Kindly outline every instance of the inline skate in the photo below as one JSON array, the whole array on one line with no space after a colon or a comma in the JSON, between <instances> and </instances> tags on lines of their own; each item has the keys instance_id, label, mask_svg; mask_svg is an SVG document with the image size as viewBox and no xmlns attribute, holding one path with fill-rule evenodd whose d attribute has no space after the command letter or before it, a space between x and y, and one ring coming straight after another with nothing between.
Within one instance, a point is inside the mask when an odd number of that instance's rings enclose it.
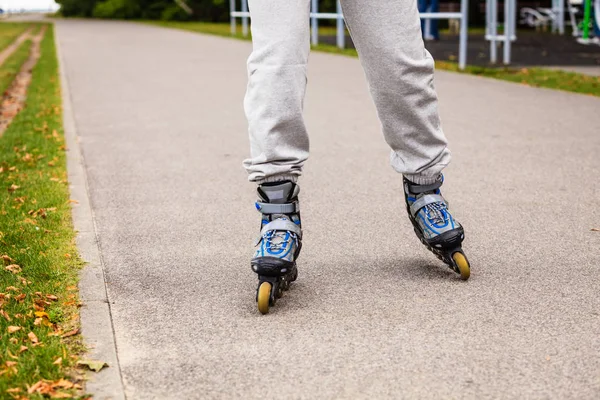
<instances>
[{"instance_id":1,"label":"inline skate","mask_svg":"<svg viewBox=\"0 0 600 400\"><path fill-rule=\"evenodd\" d=\"M443 174L435 183L427 185L416 185L404 177L404 191L408 213L416 234L422 243L441 260L445 263L464 280L468 280L470 276L470 265L462 249L461 245L464 239L464 229L452 216L448 209L448 204L441 194L440 189L443 183Z\"/></svg>"},{"instance_id":2,"label":"inline skate","mask_svg":"<svg viewBox=\"0 0 600 400\"><path fill-rule=\"evenodd\" d=\"M256 242L254 255L251 261L251 268L258 276L259 281L256 296L258 310L265 315L269 310L290 286L291 282L295 281L298 275L296 261L301 249L301 241L302 235L298 196L300 189L298 185L289 181L267 183L259 186L257 190L260 199L256 202L256 209L262 214L260 236Z\"/></svg>"}]
</instances>

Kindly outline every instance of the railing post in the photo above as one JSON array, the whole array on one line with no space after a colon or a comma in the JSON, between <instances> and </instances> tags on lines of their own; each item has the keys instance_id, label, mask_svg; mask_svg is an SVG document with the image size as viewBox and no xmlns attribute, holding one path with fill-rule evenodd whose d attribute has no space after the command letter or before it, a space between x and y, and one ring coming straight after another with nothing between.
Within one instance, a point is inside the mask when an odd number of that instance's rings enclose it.
<instances>
[{"instance_id":1,"label":"railing post","mask_svg":"<svg viewBox=\"0 0 600 400\"><path fill-rule=\"evenodd\" d=\"M467 51L468 29L468 0L461 0L461 12L462 16L461 18L460 33L459 56L459 69L464 70L466 66Z\"/></svg>"},{"instance_id":2,"label":"railing post","mask_svg":"<svg viewBox=\"0 0 600 400\"><path fill-rule=\"evenodd\" d=\"M340 1L339 0L336 2L337 20L337 46L342 49L346 48L345 47L345 27L344 23L342 10Z\"/></svg>"},{"instance_id":3,"label":"railing post","mask_svg":"<svg viewBox=\"0 0 600 400\"><path fill-rule=\"evenodd\" d=\"M497 0L487 0L490 5L489 9L490 13L490 32L491 37L490 42L490 62L493 64L497 63L497 41L496 41L498 30L497 32L498 24L498 15L497 11L498 7Z\"/></svg>"},{"instance_id":4,"label":"railing post","mask_svg":"<svg viewBox=\"0 0 600 400\"><path fill-rule=\"evenodd\" d=\"M317 45L319 40L318 36L319 32L318 31L319 27L318 18L317 19L316 15L318 12L319 7L318 6L318 0L311 0L311 12L313 15L311 18L311 39L312 45Z\"/></svg>"},{"instance_id":5,"label":"railing post","mask_svg":"<svg viewBox=\"0 0 600 400\"><path fill-rule=\"evenodd\" d=\"M510 21L512 13L512 0L504 0L505 2L504 12L505 16L504 27L504 48L503 61L505 65L510 64L511 60L511 47L512 25Z\"/></svg>"},{"instance_id":6,"label":"railing post","mask_svg":"<svg viewBox=\"0 0 600 400\"><path fill-rule=\"evenodd\" d=\"M243 36L248 36L248 19L250 19L246 16L242 16L242 32ZM248 0L242 0L242 12L248 12Z\"/></svg>"},{"instance_id":7,"label":"railing post","mask_svg":"<svg viewBox=\"0 0 600 400\"><path fill-rule=\"evenodd\" d=\"M237 23L236 22L236 18L231 14L236 11L236 1L234 0L229 0L230 6L230 18L231 34L234 35L236 34L236 27Z\"/></svg>"}]
</instances>

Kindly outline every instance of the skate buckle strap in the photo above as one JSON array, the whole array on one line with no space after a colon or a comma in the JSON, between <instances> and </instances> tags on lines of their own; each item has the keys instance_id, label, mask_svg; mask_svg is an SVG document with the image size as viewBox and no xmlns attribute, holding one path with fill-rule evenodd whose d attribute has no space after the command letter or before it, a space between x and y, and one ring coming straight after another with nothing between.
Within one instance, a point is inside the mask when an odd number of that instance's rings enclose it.
<instances>
[{"instance_id":1,"label":"skate buckle strap","mask_svg":"<svg viewBox=\"0 0 600 400\"><path fill-rule=\"evenodd\" d=\"M299 203L295 202L283 204L268 203L260 202L256 202L256 206L257 210L264 214L291 214L299 212Z\"/></svg>"},{"instance_id":2,"label":"skate buckle strap","mask_svg":"<svg viewBox=\"0 0 600 400\"><path fill-rule=\"evenodd\" d=\"M266 233L270 231L286 231L295 233L301 239L302 233L301 228L297 225L291 221L283 218L279 218L270 222L263 227L261 231L261 237L265 236Z\"/></svg>"},{"instance_id":3,"label":"skate buckle strap","mask_svg":"<svg viewBox=\"0 0 600 400\"><path fill-rule=\"evenodd\" d=\"M447 205L447 203L444 198L440 195L436 194L427 194L417 199L410 207L411 213L415 218L419 210L428 205L434 203L443 203Z\"/></svg>"}]
</instances>

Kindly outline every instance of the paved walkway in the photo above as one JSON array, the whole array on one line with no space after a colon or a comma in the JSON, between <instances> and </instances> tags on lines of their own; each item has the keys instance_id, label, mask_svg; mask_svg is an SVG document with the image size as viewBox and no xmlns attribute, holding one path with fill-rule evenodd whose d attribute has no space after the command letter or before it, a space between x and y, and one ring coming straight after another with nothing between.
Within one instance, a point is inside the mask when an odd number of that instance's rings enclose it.
<instances>
[{"instance_id":1,"label":"paved walkway","mask_svg":"<svg viewBox=\"0 0 600 400\"><path fill-rule=\"evenodd\" d=\"M466 251L474 267L470 282L461 282L420 245L410 227L402 204L401 179L388 165L388 155L358 60L315 52L311 57L305 115L311 135L312 156L301 184L305 240L298 282L266 317L258 314L254 300L256 278L249 268L250 246L258 230L259 216L254 209L254 187L247 183L240 161L249 153L242 101L246 83L245 60L251 49L250 43L129 23L81 21L58 21L58 36L66 69L76 125L85 159L92 206L104 265L123 382L129 399L284 398L462 398L597 399L600 395L600 233L591 230L600 227L600 99L445 72L436 73L443 121L454 155L444 192L467 231Z\"/></svg>"}]
</instances>

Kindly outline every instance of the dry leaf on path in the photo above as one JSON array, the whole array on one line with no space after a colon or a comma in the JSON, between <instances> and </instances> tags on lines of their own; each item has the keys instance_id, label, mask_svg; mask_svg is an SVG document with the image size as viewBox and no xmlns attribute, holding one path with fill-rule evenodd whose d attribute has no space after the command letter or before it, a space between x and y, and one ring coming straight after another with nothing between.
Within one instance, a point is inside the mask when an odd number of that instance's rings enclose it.
<instances>
[{"instance_id":1,"label":"dry leaf on path","mask_svg":"<svg viewBox=\"0 0 600 400\"><path fill-rule=\"evenodd\" d=\"M94 360L79 360L78 362L77 360L77 365L84 366L93 371L98 372L104 368L109 366L106 362Z\"/></svg>"},{"instance_id":2,"label":"dry leaf on path","mask_svg":"<svg viewBox=\"0 0 600 400\"><path fill-rule=\"evenodd\" d=\"M591 231L596 232L600 232L600 229L596 228L591 228Z\"/></svg>"}]
</instances>

